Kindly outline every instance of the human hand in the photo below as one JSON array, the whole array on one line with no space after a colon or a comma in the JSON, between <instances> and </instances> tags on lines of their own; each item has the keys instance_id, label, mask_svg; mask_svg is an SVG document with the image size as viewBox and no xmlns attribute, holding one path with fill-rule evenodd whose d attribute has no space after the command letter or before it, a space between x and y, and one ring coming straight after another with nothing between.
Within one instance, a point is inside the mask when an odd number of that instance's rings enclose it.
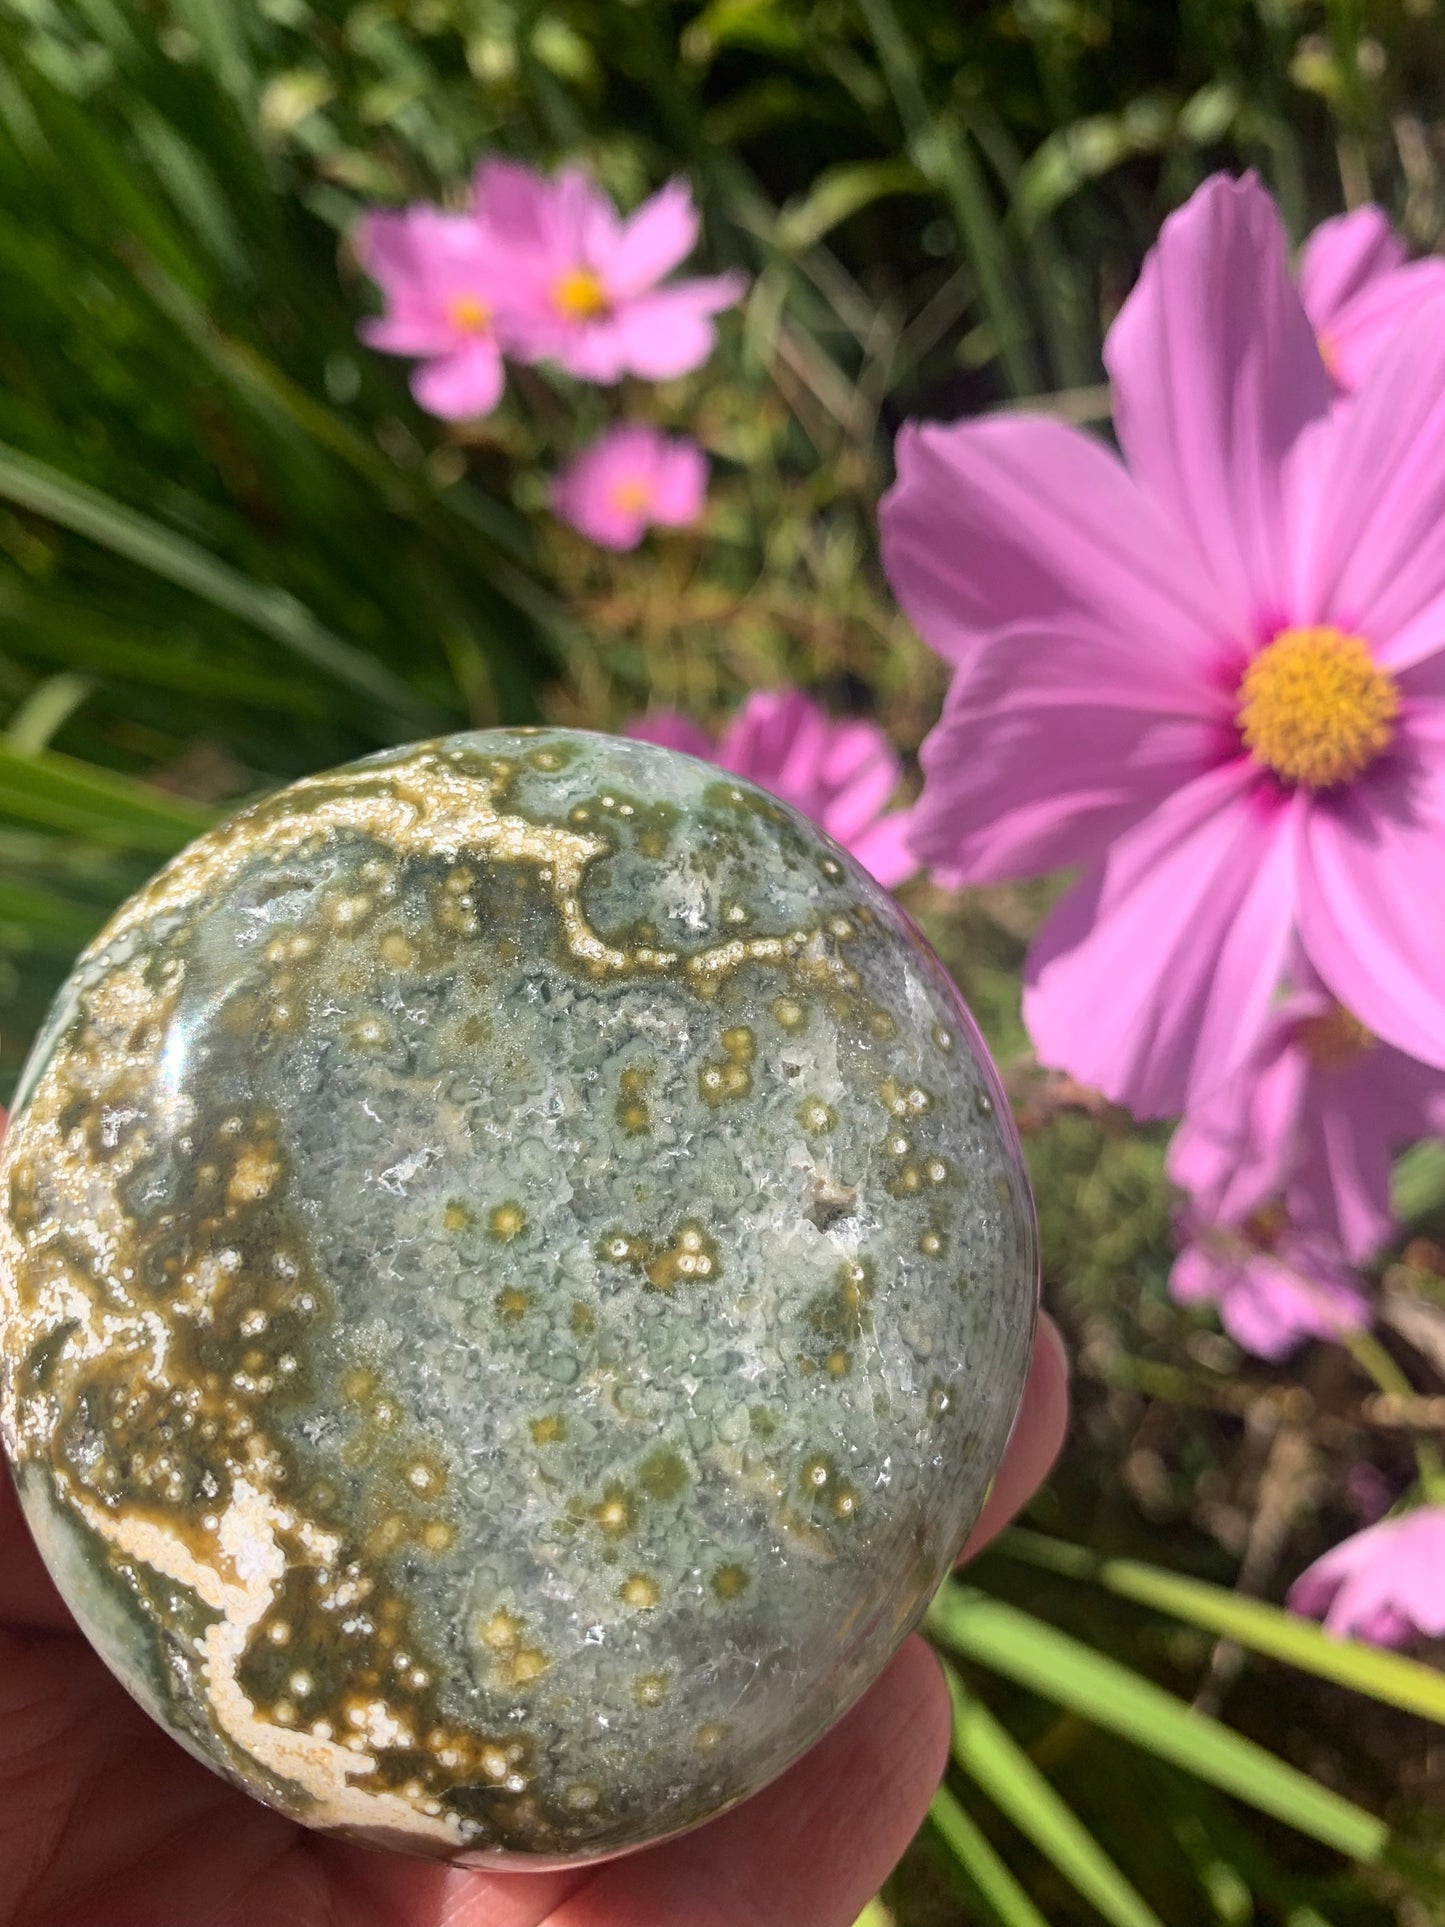
<instances>
[{"instance_id":1,"label":"human hand","mask_svg":"<svg viewBox=\"0 0 1445 1927\"><path fill-rule=\"evenodd\" d=\"M80 1634L33 1547L9 1479L0 1477L0 1927L744 1927L848 1927L901 1854L927 1809L947 1748L948 1700L937 1662L914 1636L867 1695L824 1740L771 1786L718 1819L672 1841L592 1869L536 1874L463 1871L373 1851L301 1828L228 1786L181 1749L130 1699ZM966 1555L1002 1528L1044 1478L1061 1444L1067 1411L1066 1368L1058 1332L1045 1319L1015 1434Z\"/></svg>"}]
</instances>

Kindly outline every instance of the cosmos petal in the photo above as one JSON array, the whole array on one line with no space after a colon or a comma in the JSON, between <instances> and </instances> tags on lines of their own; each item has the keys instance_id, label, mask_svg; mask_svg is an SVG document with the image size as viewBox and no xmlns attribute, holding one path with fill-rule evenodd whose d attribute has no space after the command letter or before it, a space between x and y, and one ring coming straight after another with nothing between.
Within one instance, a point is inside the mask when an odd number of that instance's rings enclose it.
<instances>
[{"instance_id":1,"label":"cosmos petal","mask_svg":"<svg viewBox=\"0 0 1445 1927\"><path fill-rule=\"evenodd\" d=\"M689 185L675 178L653 195L623 222L607 269L607 286L614 296L632 297L654 286L683 261L698 242L699 220Z\"/></svg>"},{"instance_id":2,"label":"cosmos petal","mask_svg":"<svg viewBox=\"0 0 1445 1927\"><path fill-rule=\"evenodd\" d=\"M1406 249L1384 210L1370 204L1321 222L1310 234L1300 252L1298 279L1301 298L1316 332L1330 333L1342 310L1368 288L1404 266Z\"/></svg>"},{"instance_id":3,"label":"cosmos petal","mask_svg":"<svg viewBox=\"0 0 1445 1927\"><path fill-rule=\"evenodd\" d=\"M1445 1067L1445 754L1445 705L1421 705L1412 719L1412 737L1361 780L1314 804L1307 816L1301 842L1299 908L1302 940L1313 965L1340 1001L1381 1038L1424 1063Z\"/></svg>"},{"instance_id":4,"label":"cosmos petal","mask_svg":"<svg viewBox=\"0 0 1445 1927\"><path fill-rule=\"evenodd\" d=\"M1288 948L1294 915L1295 809L1260 784L1248 764L1236 761L1193 781L1117 842L1055 910L1035 943L1027 967L1023 1017L1042 1061L1096 1087L1143 1118L1176 1114L1237 1068L1261 1032Z\"/></svg>"},{"instance_id":5,"label":"cosmos petal","mask_svg":"<svg viewBox=\"0 0 1445 1927\"><path fill-rule=\"evenodd\" d=\"M987 882L1031 875L1092 858L1181 787L1235 753L1231 700L1170 653L1144 647L1131 632L1114 637L1020 627L989 638L955 679L941 720L922 747L925 787L914 821L914 846L927 861L963 881Z\"/></svg>"},{"instance_id":6,"label":"cosmos petal","mask_svg":"<svg viewBox=\"0 0 1445 1927\"><path fill-rule=\"evenodd\" d=\"M479 340L457 351L424 364L412 372L411 387L419 406L442 419L466 419L490 414L501 398L505 379L502 357L495 343L489 340Z\"/></svg>"},{"instance_id":7,"label":"cosmos petal","mask_svg":"<svg viewBox=\"0 0 1445 1927\"><path fill-rule=\"evenodd\" d=\"M923 639L948 662L967 662L985 636L1012 625L1104 638L1112 649L1133 642L1138 656L1180 661L1185 672L1218 657L1218 621L1210 584L1184 542L1102 441L1054 421L1020 415L954 424L907 424L896 439L897 479L879 506L883 559L896 598Z\"/></svg>"},{"instance_id":8,"label":"cosmos petal","mask_svg":"<svg viewBox=\"0 0 1445 1927\"><path fill-rule=\"evenodd\" d=\"M1105 357L1113 385L1115 426L1130 470L1193 546L1218 589L1218 616L1240 638L1272 624L1285 605L1288 577L1283 470L1300 431L1329 410L1332 389L1290 272L1286 236L1274 203L1253 174L1238 180L1219 175L1206 182L1184 207L1169 217L1108 337Z\"/></svg>"},{"instance_id":9,"label":"cosmos petal","mask_svg":"<svg viewBox=\"0 0 1445 1927\"><path fill-rule=\"evenodd\" d=\"M1429 303L1402 328L1348 407L1309 432L1296 455L1296 605L1299 621L1328 623L1363 635L1381 663L1397 672L1445 648L1445 302L1444 298Z\"/></svg>"}]
</instances>

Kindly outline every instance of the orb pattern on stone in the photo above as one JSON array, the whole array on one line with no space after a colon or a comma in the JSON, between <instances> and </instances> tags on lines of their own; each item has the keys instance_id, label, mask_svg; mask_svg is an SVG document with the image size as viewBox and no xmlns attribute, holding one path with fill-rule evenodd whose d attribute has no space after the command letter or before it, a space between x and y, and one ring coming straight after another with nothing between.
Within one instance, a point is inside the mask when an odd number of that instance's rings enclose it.
<instances>
[{"instance_id":1,"label":"orb pattern on stone","mask_svg":"<svg viewBox=\"0 0 1445 1927\"><path fill-rule=\"evenodd\" d=\"M279 791L193 844L119 911L75 968L24 1073L0 1163L1 1419L23 1504L46 1561L91 1641L156 1719L211 1767L302 1823L462 1863L543 1866L615 1853L697 1823L771 1780L857 1698L914 1624L978 1513L1019 1401L1037 1306L1032 1207L1003 1093L955 988L897 907L836 844L766 793L675 752L576 731L470 733L386 753Z\"/></svg>"}]
</instances>

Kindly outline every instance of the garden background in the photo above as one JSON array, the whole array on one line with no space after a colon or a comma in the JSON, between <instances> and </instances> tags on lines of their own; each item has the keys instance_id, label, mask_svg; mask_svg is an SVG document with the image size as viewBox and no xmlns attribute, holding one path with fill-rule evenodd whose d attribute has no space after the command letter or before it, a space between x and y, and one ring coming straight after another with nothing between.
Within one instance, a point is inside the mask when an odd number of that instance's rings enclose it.
<instances>
[{"instance_id":1,"label":"garden background","mask_svg":"<svg viewBox=\"0 0 1445 1927\"><path fill-rule=\"evenodd\" d=\"M893 607L878 566L875 511L898 422L1021 403L1107 427L1100 341L1164 215L1212 168L1259 168L1296 236L1344 206L1380 200L1420 251L1445 227L1445 19L1432 1L1032 0L941 7L935 0L362 0L0 0L0 1041L6 1090L73 952L159 861L240 800L309 770L439 730L537 718L616 729L651 702L715 725L752 689L799 683L835 713L876 717L907 756L936 719L945 673ZM1078 1406L1066 1457L1028 1524L983 1558L936 1616L959 1667L957 1762L931 1824L868 1918L913 1927L980 1919L1182 1927L1424 1927L1445 1917L1444 1678L1392 1656L1347 1648L1267 1608L1310 1559L1359 1523L1358 1463L1407 1483L1413 1438L1445 1433L1445 1153L1417 1150L1397 1172L1405 1239L1385 1269L1381 1342L1408 1370L1383 1394L1337 1347L1267 1368L1170 1300L1165 1138L1032 1064L1018 1014L1019 963L1051 887L949 893L921 879L901 891L980 1015L1014 1096L1039 1198L1047 1298L1072 1343ZM356 321L376 305L347 238L363 207L458 195L483 152L585 163L625 207L682 173L702 204L705 267L743 269L750 289L700 373L621 395L622 410L698 436L713 462L706 521L619 556L592 547L548 514L546 476L617 404L523 369L500 412L474 425L432 421L409 398L405 368L360 346Z\"/></svg>"}]
</instances>

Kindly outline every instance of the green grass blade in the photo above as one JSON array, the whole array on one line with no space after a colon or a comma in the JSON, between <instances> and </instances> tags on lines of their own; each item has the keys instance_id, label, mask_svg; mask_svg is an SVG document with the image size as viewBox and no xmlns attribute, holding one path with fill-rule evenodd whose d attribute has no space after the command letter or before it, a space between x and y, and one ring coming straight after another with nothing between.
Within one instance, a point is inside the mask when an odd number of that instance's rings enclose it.
<instances>
[{"instance_id":1,"label":"green grass blade","mask_svg":"<svg viewBox=\"0 0 1445 1927\"><path fill-rule=\"evenodd\" d=\"M882 198L901 194L916 195L927 191L928 184L914 164L903 159L840 164L823 172L810 186L806 194L781 209L774 231L775 242L787 252L800 253L818 244L836 225Z\"/></svg>"},{"instance_id":2,"label":"green grass blade","mask_svg":"<svg viewBox=\"0 0 1445 1927\"><path fill-rule=\"evenodd\" d=\"M1025 161L1018 144L1001 117L977 97L969 103L969 131L1007 198L1006 230L1018 236L1050 360L1053 389L1079 389L1093 384L1098 371L1097 323L1084 292L1080 263L1059 238L1047 218L1026 225L1021 221L1017 198Z\"/></svg>"},{"instance_id":3,"label":"green grass blade","mask_svg":"<svg viewBox=\"0 0 1445 1927\"><path fill-rule=\"evenodd\" d=\"M92 936L104 920L104 912L96 908L71 902L47 890L33 888L23 884L0 880L0 925L12 925L24 931L31 940L57 939L65 950L77 949Z\"/></svg>"},{"instance_id":4,"label":"green grass blade","mask_svg":"<svg viewBox=\"0 0 1445 1927\"><path fill-rule=\"evenodd\" d=\"M258 91L257 82L241 23L229 0L175 0L175 13L194 36L203 58L244 116L248 117Z\"/></svg>"},{"instance_id":5,"label":"green grass blade","mask_svg":"<svg viewBox=\"0 0 1445 1927\"><path fill-rule=\"evenodd\" d=\"M948 128L927 104L915 54L891 0L859 0L902 124L911 157L918 169L947 200L978 285L1009 385L1015 398L1037 393L1041 384L1030 342L1031 326L1015 294L1007 247L979 168L966 139Z\"/></svg>"},{"instance_id":6,"label":"green grass blade","mask_svg":"<svg viewBox=\"0 0 1445 1927\"><path fill-rule=\"evenodd\" d=\"M869 1902L855 1923L853 1927L894 1927L892 1915L878 1898Z\"/></svg>"},{"instance_id":7,"label":"green grass blade","mask_svg":"<svg viewBox=\"0 0 1445 1927\"><path fill-rule=\"evenodd\" d=\"M63 725L96 688L95 679L68 671L63 671L47 678L32 690L12 716L5 732L5 739L13 750L22 755L32 755L46 748Z\"/></svg>"},{"instance_id":8,"label":"green grass blade","mask_svg":"<svg viewBox=\"0 0 1445 1927\"><path fill-rule=\"evenodd\" d=\"M951 1669L946 1669L953 1706L953 1757L957 1763L1113 1927L1162 1927L1160 1920L1097 1841L1024 1752L982 1703L971 1696Z\"/></svg>"},{"instance_id":9,"label":"green grass blade","mask_svg":"<svg viewBox=\"0 0 1445 1927\"><path fill-rule=\"evenodd\" d=\"M133 264L138 278L162 310L236 390L341 460L411 516L433 508L468 525L518 564L531 562L532 550L523 521L508 508L465 480L436 493L395 467L347 421L291 379L250 344L220 329L197 300L152 260L138 255ZM542 626L558 634L565 625L565 612L538 580L500 557L493 558L490 571L494 585Z\"/></svg>"},{"instance_id":10,"label":"green grass blade","mask_svg":"<svg viewBox=\"0 0 1445 1927\"><path fill-rule=\"evenodd\" d=\"M408 482L365 436L270 362L254 346L222 330L202 302L164 270L158 262L137 250L131 263L138 280L165 315L230 383L241 393L345 461L372 485L394 492L400 500L408 493Z\"/></svg>"},{"instance_id":11,"label":"green grass blade","mask_svg":"<svg viewBox=\"0 0 1445 1927\"><path fill-rule=\"evenodd\" d=\"M251 267L228 205L208 167L162 115L142 110L135 115L135 137L150 161L157 179L165 188L173 205L186 221L194 236L239 286L251 284Z\"/></svg>"},{"instance_id":12,"label":"green grass blade","mask_svg":"<svg viewBox=\"0 0 1445 1927\"><path fill-rule=\"evenodd\" d=\"M330 633L294 595L273 585L258 584L217 560L195 542L8 446L0 445L0 495L52 520L197 595L272 637L301 659L416 726L432 730L448 721L401 680L360 650Z\"/></svg>"},{"instance_id":13,"label":"green grass blade","mask_svg":"<svg viewBox=\"0 0 1445 1927\"><path fill-rule=\"evenodd\" d=\"M1368 1861L1378 1858L1386 1846L1389 1830L1380 1819L1324 1788L1251 1741L1236 1734L1124 1666L1028 1614L968 1588L949 1583L934 1602L929 1621L938 1637L960 1654L1023 1685L1343 1853Z\"/></svg>"},{"instance_id":14,"label":"green grass blade","mask_svg":"<svg viewBox=\"0 0 1445 1927\"><path fill-rule=\"evenodd\" d=\"M1057 210L1088 184L1142 153L1158 153L1176 130L1180 103L1169 97L1132 100L1121 113L1097 114L1054 130L1036 147L1021 171L1015 205L1026 229Z\"/></svg>"},{"instance_id":15,"label":"green grass blade","mask_svg":"<svg viewBox=\"0 0 1445 1927\"><path fill-rule=\"evenodd\" d=\"M1392 1177L1392 1207L1395 1215L1408 1225L1432 1214L1445 1204L1445 1143L1437 1138L1417 1143L1396 1162Z\"/></svg>"},{"instance_id":16,"label":"green grass blade","mask_svg":"<svg viewBox=\"0 0 1445 1927\"><path fill-rule=\"evenodd\" d=\"M1432 1721L1445 1723L1445 1674L1398 1654L1336 1636L1269 1603L1245 1597L1226 1588L1127 1559L1101 1559L1085 1549L1016 1527L1001 1537L994 1549L1068 1576L1091 1580L1117 1595L1238 1643L1242 1646Z\"/></svg>"},{"instance_id":17,"label":"green grass blade","mask_svg":"<svg viewBox=\"0 0 1445 1927\"><path fill-rule=\"evenodd\" d=\"M139 46L134 29L116 0L78 0L78 10L92 30L112 52L125 57L134 57Z\"/></svg>"},{"instance_id":18,"label":"green grass blade","mask_svg":"<svg viewBox=\"0 0 1445 1927\"><path fill-rule=\"evenodd\" d=\"M1049 1927L1047 1922L972 1818L946 1787L939 1787L928 1813L933 1827L946 1844L966 1881L1001 1927Z\"/></svg>"},{"instance_id":19,"label":"green grass blade","mask_svg":"<svg viewBox=\"0 0 1445 1927\"><path fill-rule=\"evenodd\" d=\"M51 751L26 755L0 742L0 815L144 853L170 855L212 825L214 813L136 781Z\"/></svg>"},{"instance_id":20,"label":"green grass blade","mask_svg":"<svg viewBox=\"0 0 1445 1927\"><path fill-rule=\"evenodd\" d=\"M89 683L98 677L149 685L167 694L219 699L233 707L247 705L269 709L279 716L323 720L330 714L324 690L293 675L269 674L235 661L233 651L194 652L163 629L129 630L120 622L97 616L82 603L29 595L0 610L0 637L14 655L43 663L73 664L70 673ZM25 748L45 746L27 741Z\"/></svg>"}]
</instances>

